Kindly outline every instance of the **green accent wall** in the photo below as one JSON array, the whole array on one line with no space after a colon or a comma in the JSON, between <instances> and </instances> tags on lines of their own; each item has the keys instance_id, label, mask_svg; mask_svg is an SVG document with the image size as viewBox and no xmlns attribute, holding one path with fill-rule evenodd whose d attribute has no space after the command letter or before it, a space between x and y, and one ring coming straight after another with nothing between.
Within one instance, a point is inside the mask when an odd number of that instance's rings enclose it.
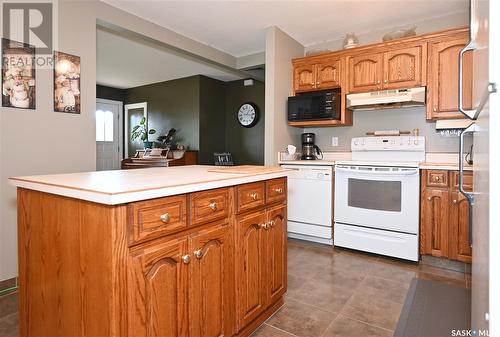
<instances>
[{"instance_id":1,"label":"green accent wall","mask_svg":"<svg viewBox=\"0 0 500 337\"><path fill-rule=\"evenodd\" d=\"M226 146L227 151L232 153L236 165L247 164L264 165L264 143L265 121L264 115L265 109L265 84L255 80L253 86L243 86L243 80L225 82L225 110L226 128L225 132ZM256 125L250 128L241 127L237 119L237 112L242 103L252 102L257 105L259 109L259 119Z\"/></svg>"},{"instance_id":2,"label":"green accent wall","mask_svg":"<svg viewBox=\"0 0 500 337\"><path fill-rule=\"evenodd\" d=\"M200 105L199 96L199 85L200 81L199 76L195 76L169 81L168 81L127 89L126 94L125 104L129 104L147 102L148 110L148 127L156 129L157 133L150 136L150 140L155 140L159 136L166 133L173 127L177 130L175 140L190 149L195 150L199 150L199 109ZM132 144L130 139L126 139L129 143L129 157L135 153L136 144ZM128 131L125 135L129 135Z\"/></svg>"},{"instance_id":3,"label":"green accent wall","mask_svg":"<svg viewBox=\"0 0 500 337\"><path fill-rule=\"evenodd\" d=\"M171 127L177 130L175 141L181 143L189 149L198 150L198 164L213 165L213 152L231 152L236 165L247 164L264 164L264 102L265 88L262 82L255 81L253 86L243 87L243 80L225 82L200 75L163 82L127 89L124 104L147 102L148 110L149 127L157 130L157 134L150 136L150 140L156 139L159 135L167 133ZM251 128L244 128L237 122L237 110L244 102L254 102L259 108L260 116L258 124ZM141 144L131 143L125 132L129 145L129 156L135 155L135 149Z\"/></svg>"}]
</instances>

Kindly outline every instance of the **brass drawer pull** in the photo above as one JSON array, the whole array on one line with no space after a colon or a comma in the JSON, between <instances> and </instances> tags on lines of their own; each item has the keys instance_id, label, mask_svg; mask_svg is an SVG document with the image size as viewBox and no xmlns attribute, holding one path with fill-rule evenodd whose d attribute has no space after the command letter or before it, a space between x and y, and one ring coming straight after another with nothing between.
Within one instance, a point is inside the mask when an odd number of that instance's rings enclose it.
<instances>
[{"instance_id":1,"label":"brass drawer pull","mask_svg":"<svg viewBox=\"0 0 500 337\"><path fill-rule=\"evenodd\" d=\"M160 217L160 220L164 223L168 223L170 221L170 217L169 213L164 213L166 214L162 214Z\"/></svg>"},{"instance_id":2,"label":"brass drawer pull","mask_svg":"<svg viewBox=\"0 0 500 337\"><path fill-rule=\"evenodd\" d=\"M260 224L260 227L266 230L269 229L269 225L267 222L263 224Z\"/></svg>"},{"instance_id":3,"label":"brass drawer pull","mask_svg":"<svg viewBox=\"0 0 500 337\"><path fill-rule=\"evenodd\" d=\"M275 190L274 191L279 194L282 194L283 193L283 189L281 188L275 188Z\"/></svg>"},{"instance_id":4,"label":"brass drawer pull","mask_svg":"<svg viewBox=\"0 0 500 337\"><path fill-rule=\"evenodd\" d=\"M194 251L194 254L197 259L201 259L203 256L203 252L201 249L199 250Z\"/></svg>"},{"instance_id":5,"label":"brass drawer pull","mask_svg":"<svg viewBox=\"0 0 500 337\"><path fill-rule=\"evenodd\" d=\"M186 255L182 256L182 262L185 264L189 264L190 262L190 257L189 255Z\"/></svg>"},{"instance_id":6,"label":"brass drawer pull","mask_svg":"<svg viewBox=\"0 0 500 337\"><path fill-rule=\"evenodd\" d=\"M208 206L209 206L209 207L212 211L216 211L217 209L217 202L215 201L211 201Z\"/></svg>"},{"instance_id":7,"label":"brass drawer pull","mask_svg":"<svg viewBox=\"0 0 500 337\"><path fill-rule=\"evenodd\" d=\"M434 178L435 183L436 182L440 182L441 178L442 177L436 176Z\"/></svg>"},{"instance_id":8,"label":"brass drawer pull","mask_svg":"<svg viewBox=\"0 0 500 337\"><path fill-rule=\"evenodd\" d=\"M453 202L453 204L457 204L458 203L457 199L455 199L451 202Z\"/></svg>"},{"instance_id":9,"label":"brass drawer pull","mask_svg":"<svg viewBox=\"0 0 500 337\"><path fill-rule=\"evenodd\" d=\"M250 196L252 199L256 201L258 198L258 193L254 192L255 193L251 193Z\"/></svg>"},{"instance_id":10,"label":"brass drawer pull","mask_svg":"<svg viewBox=\"0 0 500 337\"><path fill-rule=\"evenodd\" d=\"M432 197L427 197L427 200L430 201L432 200Z\"/></svg>"},{"instance_id":11,"label":"brass drawer pull","mask_svg":"<svg viewBox=\"0 0 500 337\"><path fill-rule=\"evenodd\" d=\"M275 226L275 222L276 221L272 220L268 222L269 227L272 228Z\"/></svg>"}]
</instances>

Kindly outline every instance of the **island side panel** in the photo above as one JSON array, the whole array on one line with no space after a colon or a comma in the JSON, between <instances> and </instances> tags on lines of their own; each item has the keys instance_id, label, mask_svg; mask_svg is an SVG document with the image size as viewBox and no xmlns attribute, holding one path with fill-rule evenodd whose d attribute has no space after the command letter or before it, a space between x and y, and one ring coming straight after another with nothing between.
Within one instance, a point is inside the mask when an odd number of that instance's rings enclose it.
<instances>
[{"instance_id":1,"label":"island side panel","mask_svg":"<svg viewBox=\"0 0 500 337\"><path fill-rule=\"evenodd\" d=\"M120 317L124 303L126 263L126 240L124 231L125 211L124 206L110 206L19 188L18 193L18 234L20 301L20 336L116 336L125 335L126 317Z\"/></svg>"}]
</instances>

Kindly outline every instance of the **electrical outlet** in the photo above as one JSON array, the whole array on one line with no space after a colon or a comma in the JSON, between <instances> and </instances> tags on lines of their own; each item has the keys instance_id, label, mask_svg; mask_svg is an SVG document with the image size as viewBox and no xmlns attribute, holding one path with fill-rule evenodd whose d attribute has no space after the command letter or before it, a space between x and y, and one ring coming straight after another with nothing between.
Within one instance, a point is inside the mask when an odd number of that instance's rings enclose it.
<instances>
[{"instance_id":1,"label":"electrical outlet","mask_svg":"<svg viewBox=\"0 0 500 337\"><path fill-rule=\"evenodd\" d=\"M332 137L332 146L334 147L338 146L338 137Z\"/></svg>"}]
</instances>

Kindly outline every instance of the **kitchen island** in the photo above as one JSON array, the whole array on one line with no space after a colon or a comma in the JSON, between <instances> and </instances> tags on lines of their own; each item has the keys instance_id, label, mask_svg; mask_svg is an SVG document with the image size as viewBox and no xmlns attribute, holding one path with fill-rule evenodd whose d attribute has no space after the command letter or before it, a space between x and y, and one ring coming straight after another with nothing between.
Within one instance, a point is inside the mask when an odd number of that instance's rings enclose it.
<instances>
[{"instance_id":1,"label":"kitchen island","mask_svg":"<svg viewBox=\"0 0 500 337\"><path fill-rule=\"evenodd\" d=\"M11 178L10 183L18 187L18 221L20 304L20 336L248 336L283 304L283 296L287 288L287 199L287 171L276 167L247 167L238 172L213 171L215 167L203 166L180 167L82 173Z\"/></svg>"}]
</instances>

